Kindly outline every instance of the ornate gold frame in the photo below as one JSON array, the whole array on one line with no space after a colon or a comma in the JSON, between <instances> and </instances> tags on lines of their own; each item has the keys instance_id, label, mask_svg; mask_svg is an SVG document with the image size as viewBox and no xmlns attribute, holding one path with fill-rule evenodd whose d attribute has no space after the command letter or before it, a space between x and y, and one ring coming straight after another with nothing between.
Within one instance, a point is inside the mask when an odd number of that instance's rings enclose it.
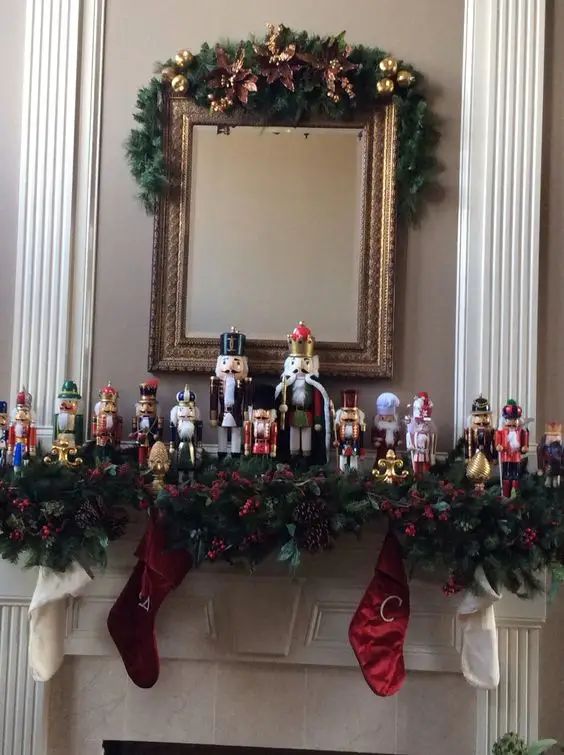
<instances>
[{"instance_id":1,"label":"ornate gold frame","mask_svg":"<svg viewBox=\"0 0 564 755\"><path fill-rule=\"evenodd\" d=\"M397 141L397 115L392 103L376 107L372 112L348 121L307 121L312 128L335 127L362 129L366 132L363 162L362 249L359 275L358 342L316 342L323 374L334 376L390 377L392 372L395 228L396 222L395 177ZM197 125L235 126L240 125L265 125L256 115L211 113L184 96L168 96L165 103L164 150L170 185L160 202L155 218L150 327L149 366L150 371L185 371L208 372L216 365L218 338L194 338L185 336L186 271L190 209L191 156L193 127ZM279 373L286 354L285 333L279 341L247 341L247 352L251 369L255 374ZM295 313L289 312L288 329L293 328Z\"/></svg>"}]
</instances>

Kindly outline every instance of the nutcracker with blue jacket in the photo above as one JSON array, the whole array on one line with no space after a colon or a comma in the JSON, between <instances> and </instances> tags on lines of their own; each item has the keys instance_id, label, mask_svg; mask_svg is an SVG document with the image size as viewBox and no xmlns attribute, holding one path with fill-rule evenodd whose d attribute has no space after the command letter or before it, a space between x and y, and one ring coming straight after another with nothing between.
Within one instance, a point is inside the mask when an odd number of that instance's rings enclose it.
<instances>
[{"instance_id":1,"label":"nutcracker with blue jacket","mask_svg":"<svg viewBox=\"0 0 564 755\"><path fill-rule=\"evenodd\" d=\"M19 471L28 461L32 457L36 456L37 432L32 413L32 395L23 389L17 393L16 406L13 412L8 434L8 461L13 467L15 471Z\"/></svg>"},{"instance_id":2,"label":"nutcracker with blue jacket","mask_svg":"<svg viewBox=\"0 0 564 755\"><path fill-rule=\"evenodd\" d=\"M473 458L477 453L482 452L486 457L489 462L494 461L496 456L495 441L495 429L492 420L492 414L489 400L480 394L472 403L472 410L464 432L465 448L465 456L467 461Z\"/></svg>"},{"instance_id":3,"label":"nutcracker with blue jacket","mask_svg":"<svg viewBox=\"0 0 564 755\"><path fill-rule=\"evenodd\" d=\"M522 409L515 400L509 399L502 409L499 428L496 432L495 440L500 464L500 470L503 496L509 498L513 491L517 491L520 487L520 481L523 473L522 464L524 456L528 452L529 440L529 433L522 420Z\"/></svg>"},{"instance_id":4,"label":"nutcracker with blue jacket","mask_svg":"<svg viewBox=\"0 0 564 755\"><path fill-rule=\"evenodd\" d=\"M555 422L550 422L545 425L545 431L538 445L537 450L538 474L544 476L546 487L560 487L562 468L564 460L564 449L562 435L562 424Z\"/></svg>"},{"instance_id":5,"label":"nutcracker with blue jacket","mask_svg":"<svg viewBox=\"0 0 564 755\"><path fill-rule=\"evenodd\" d=\"M252 455L273 458L277 456L278 430L277 413L275 407L275 387L264 384L255 385L253 395L252 406L249 413L249 417L244 424L244 452L246 456Z\"/></svg>"},{"instance_id":6,"label":"nutcracker with blue jacket","mask_svg":"<svg viewBox=\"0 0 564 755\"><path fill-rule=\"evenodd\" d=\"M8 440L8 406L6 401L0 401L0 469L5 466L7 462Z\"/></svg>"},{"instance_id":7,"label":"nutcracker with blue jacket","mask_svg":"<svg viewBox=\"0 0 564 755\"><path fill-rule=\"evenodd\" d=\"M315 341L311 331L301 320L287 339L289 352L284 364L281 380L276 389L276 396L279 402L281 438L291 457L301 456L316 464L324 464L328 462L332 438L331 403L327 392L319 380L319 358L315 353Z\"/></svg>"},{"instance_id":8,"label":"nutcracker with blue jacket","mask_svg":"<svg viewBox=\"0 0 564 755\"><path fill-rule=\"evenodd\" d=\"M124 422L118 412L118 402L119 392L109 383L99 391L99 400L94 407L94 413L91 419L91 435L96 444L96 454L99 459L107 459L111 457L112 450L120 447Z\"/></svg>"},{"instance_id":9,"label":"nutcracker with blue jacket","mask_svg":"<svg viewBox=\"0 0 564 755\"><path fill-rule=\"evenodd\" d=\"M135 407L135 415L132 420L132 431L129 438L135 440L138 451L138 463L140 467L146 467L151 449L155 442L162 440L163 424L163 418L158 415L158 408L157 393L159 381L154 378L139 384L140 398Z\"/></svg>"},{"instance_id":10,"label":"nutcracker with blue jacket","mask_svg":"<svg viewBox=\"0 0 564 755\"><path fill-rule=\"evenodd\" d=\"M210 380L210 425L217 427L218 449L218 458L225 458L229 450L232 456L237 457L241 454L243 424L246 418L251 397L251 379L248 375L248 362L245 352L246 336L232 326L230 331L220 335L220 353L217 360L215 374Z\"/></svg>"},{"instance_id":11,"label":"nutcracker with blue jacket","mask_svg":"<svg viewBox=\"0 0 564 755\"><path fill-rule=\"evenodd\" d=\"M336 413L334 423L335 444L337 451L339 469L341 473L352 471L358 471L359 461L365 454L363 443L366 428L364 412L358 408L358 392L352 388L341 392L341 406Z\"/></svg>"},{"instance_id":12,"label":"nutcracker with blue jacket","mask_svg":"<svg viewBox=\"0 0 564 755\"><path fill-rule=\"evenodd\" d=\"M71 380L65 380L55 402L55 412L53 420L53 426L54 430L53 435L54 442L61 441L68 443L69 447L75 449L81 446L84 442L84 420L81 408L81 396L78 390L76 383Z\"/></svg>"},{"instance_id":13,"label":"nutcracker with blue jacket","mask_svg":"<svg viewBox=\"0 0 564 755\"><path fill-rule=\"evenodd\" d=\"M202 436L203 426L199 409L196 404L196 394L190 390L187 384L184 389L175 394L177 403L170 412L170 429L171 435L169 449L173 464L178 472L180 482L184 481L192 475L201 459L202 453Z\"/></svg>"},{"instance_id":14,"label":"nutcracker with blue jacket","mask_svg":"<svg viewBox=\"0 0 564 755\"><path fill-rule=\"evenodd\" d=\"M407 426L406 441L407 450L410 452L414 477L419 478L429 472L436 460L437 436L437 430L432 418L433 403L426 392L420 392L415 397L412 403L412 414Z\"/></svg>"}]
</instances>

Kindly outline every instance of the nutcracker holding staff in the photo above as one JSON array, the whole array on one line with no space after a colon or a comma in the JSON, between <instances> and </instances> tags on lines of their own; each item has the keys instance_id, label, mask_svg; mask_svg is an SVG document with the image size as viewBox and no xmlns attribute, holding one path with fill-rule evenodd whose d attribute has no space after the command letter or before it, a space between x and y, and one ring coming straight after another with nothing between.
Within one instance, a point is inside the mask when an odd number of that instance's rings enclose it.
<instances>
[{"instance_id":1,"label":"nutcracker holding staff","mask_svg":"<svg viewBox=\"0 0 564 755\"><path fill-rule=\"evenodd\" d=\"M278 438L278 430L277 413L275 407L275 387L268 385L262 384L256 386L253 395L252 407L248 419L244 424L244 452L246 456L253 455L276 458Z\"/></svg>"},{"instance_id":2,"label":"nutcracker holding staff","mask_svg":"<svg viewBox=\"0 0 564 755\"><path fill-rule=\"evenodd\" d=\"M225 457L229 447L232 456L239 456L241 452L242 438L242 429L250 401L251 391L251 380L248 376L248 362L245 352L246 336L233 327L229 331L220 335L220 353L217 360L215 374L210 381L210 422L213 427L217 427L218 439L218 455L220 459Z\"/></svg>"},{"instance_id":3,"label":"nutcracker holding staff","mask_svg":"<svg viewBox=\"0 0 564 755\"><path fill-rule=\"evenodd\" d=\"M495 442L495 432L492 422L492 415L489 401L480 394L472 403L472 411L464 432L465 448L465 456L467 461L473 458L478 452L482 452L490 462L494 461L496 455Z\"/></svg>"},{"instance_id":4,"label":"nutcracker holding staff","mask_svg":"<svg viewBox=\"0 0 564 755\"><path fill-rule=\"evenodd\" d=\"M91 434L96 444L98 458L110 458L112 449L119 448L122 436L123 421L118 412L118 403L119 393L109 382L99 393L99 400L94 407L94 413L91 419Z\"/></svg>"},{"instance_id":5,"label":"nutcracker holding staff","mask_svg":"<svg viewBox=\"0 0 564 755\"><path fill-rule=\"evenodd\" d=\"M435 463L436 459L437 433L436 427L432 419L433 403L426 392L419 392L412 402L412 416L408 424L406 438L406 445L411 454L412 466L415 477L419 478L428 472Z\"/></svg>"},{"instance_id":6,"label":"nutcracker holding staff","mask_svg":"<svg viewBox=\"0 0 564 755\"><path fill-rule=\"evenodd\" d=\"M328 463L331 441L331 403L327 392L319 380L319 357L314 353L315 341L309 328L301 320L294 330L287 338L289 354L285 361L281 381L276 389L276 397L280 401L279 408L281 429L289 433L288 443L290 455L294 457L300 455L320 464Z\"/></svg>"},{"instance_id":7,"label":"nutcracker holding staff","mask_svg":"<svg viewBox=\"0 0 564 755\"><path fill-rule=\"evenodd\" d=\"M63 385L57 397L55 405L55 412L53 420L53 426L54 430L53 435L54 442L61 441L68 443L70 448L76 449L82 445L84 441L84 419L81 410L81 397L76 384L71 380L66 380Z\"/></svg>"},{"instance_id":8,"label":"nutcracker holding staff","mask_svg":"<svg viewBox=\"0 0 564 755\"><path fill-rule=\"evenodd\" d=\"M32 397L24 388L17 393L16 406L13 412L8 434L8 459L15 471L19 471L29 458L35 456L37 441L36 428L32 413Z\"/></svg>"},{"instance_id":9,"label":"nutcracker holding staff","mask_svg":"<svg viewBox=\"0 0 564 755\"><path fill-rule=\"evenodd\" d=\"M562 466L564 459L564 448L562 438L562 424L555 422L548 422L545 427L545 431L537 447L538 475L544 475L546 487L560 487Z\"/></svg>"},{"instance_id":10,"label":"nutcracker holding staff","mask_svg":"<svg viewBox=\"0 0 564 755\"><path fill-rule=\"evenodd\" d=\"M402 441L401 436L401 426L398 417L398 409L400 405L400 400L395 394L388 392L384 392L377 397L376 404L376 413L374 420L371 436L372 445L376 452L376 460L375 465L381 459L385 459L388 450L392 450L396 453Z\"/></svg>"},{"instance_id":11,"label":"nutcracker holding staff","mask_svg":"<svg viewBox=\"0 0 564 755\"><path fill-rule=\"evenodd\" d=\"M171 457L178 471L181 483L192 474L201 458L202 452L202 434L203 426L199 409L196 405L196 396L186 384L184 389L176 394L177 403L172 409L170 415L170 425L171 437L169 449Z\"/></svg>"},{"instance_id":12,"label":"nutcracker holding staff","mask_svg":"<svg viewBox=\"0 0 564 755\"><path fill-rule=\"evenodd\" d=\"M522 424L522 408L511 398L502 409L499 428L496 432L495 440L500 464L503 497L509 498L512 492L519 490L522 473L522 465L523 455L527 453L529 442L529 432Z\"/></svg>"},{"instance_id":13,"label":"nutcracker holding staff","mask_svg":"<svg viewBox=\"0 0 564 755\"><path fill-rule=\"evenodd\" d=\"M0 401L0 469L6 465L7 461L8 439L9 430L8 429L8 406L6 401Z\"/></svg>"},{"instance_id":14,"label":"nutcracker holding staff","mask_svg":"<svg viewBox=\"0 0 564 755\"><path fill-rule=\"evenodd\" d=\"M163 418L157 415L158 403L156 398L159 381L155 379L151 379L139 384L140 398L135 407L135 415L132 420L132 432L129 437L137 442L138 454L138 465L146 468L151 448L156 441L162 440Z\"/></svg>"},{"instance_id":15,"label":"nutcracker holding staff","mask_svg":"<svg viewBox=\"0 0 564 755\"><path fill-rule=\"evenodd\" d=\"M341 407L336 412L334 424L335 445L337 449L339 472L358 471L359 461L364 455L363 438L366 428L364 412L358 408L358 395L356 390L350 389L341 392Z\"/></svg>"}]
</instances>

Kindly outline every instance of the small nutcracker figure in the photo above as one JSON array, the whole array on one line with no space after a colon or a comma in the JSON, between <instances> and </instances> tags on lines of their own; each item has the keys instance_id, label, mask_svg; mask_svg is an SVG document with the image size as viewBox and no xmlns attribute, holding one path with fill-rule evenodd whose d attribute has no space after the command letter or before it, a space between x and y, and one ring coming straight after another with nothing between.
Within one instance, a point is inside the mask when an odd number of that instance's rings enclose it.
<instances>
[{"instance_id":1,"label":"small nutcracker figure","mask_svg":"<svg viewBox=\"0 0 564 755\"><path fill-rule=\"evenodd\" d=\"M327 392L319 380L319 357L314 353L315 341L309 328L301 320L292 333L287 336L289 354L285 361L281 381L276 389L276 396L279 400L280 426L281 430L289 430L288 446L290 455L294 457L300 455L309 459L315 463L324 464L328 462L331 443L331 403Z\"/></svg>"},{"instance_id":2,"label":"small nutcracker figure","mask_svg":"<svg viewBox=\"0 0 564 755\"><path fill-rule=\"evenodd\" d=\"M220 335L220 353L217 360L215 375L210 378L210 424L218 429L218 455L220 459L226 457L229 445L232 456L238 457L241 453L242 435L242 428L249 406L251 390L251 380L248 376L248 362L245 352L246 336L233 327L229 331Z\"/></svg>"},{"instance_id":3,"label":"small nutcracker figure","mask_svg":"<svg viewBox=\"0 0 564 755\"><path fill-rule=\"evenodd\" d=\"M415 477L419 478L426 474L435 463L436 458L437 430L432 418L433 403L426 392L419 392L413 401L411 417L407 427L406 440L406 445L411 454L412 466Z\"/></svg>"},{"instance_id":4,"label":"small nutcracker figure","mask_svg":"<svg viewBox=\"0 0 564 755\"><path fill-rule=\"evenodd\" d=\"M341 392L341 406L336 413L334 423L335 446L337 450L338 462L340 472L358 471L359 461L364 455L363 439L366 428L364 412L358 408L358 392L352 388Z\"/></svg>"},{"instance_id":5,"label":"small nutcracker figure","mask_svg":"<svg viewBox=\"0 0 564 755\"><path fill-rule=\"evenodd\" d=\"M203 426L199 409L196 405L196 395L187 386L176 394L177 403L172 409L170 415L170 426L171 436L169 450L172 461L178 471L179 481L183 482L192 475L201 458L202 452L202 436Z\"/></svg>"},{"instance_id":6,"label":"small nutcracker figure","mask_svg":"<svg viewBox=\"0 0 564 755\"><path fill-rule=\"evenodd\" d=\"M122 436L123 421L118 412L118 403L119 393L109 382L99 393L99 400L94 407L94 413L91 419L91 434L96 443L98 458L110 458L112 449L119 448Z\"/></svg>"},{"instance_id":7,"label":"small nutcracker figure","mask_svg":"<svg viewBox=\"0 0 564 755\"><path fill-rule=\"evenodd\" d=\"M9 427L8 438L8 460L17 473L28 461L30 457L34 457L36 453L37 435L32 413L32 397L24 388L17 393L16 407L12 414L12 420Z\"/></svg>"},{"instance_id":8,"label":"small nutcracker figure","mask_svg":"<svg viewBox=\"0 0 564 755\"><path fill-rule=\"evenodd\" d=\"M275 387L264 384L255 386L252 404L248 419L244 424L244 452L246 456L251 455L276 457L278 438L278 430L277 413L275 407Z\"/></svg>"},{"instance_id":9,"label":"small nutcracker figure","mask_svg":"<svg viewBox=\"0 0 564 755\"><path fill-rule=\"evenodd\" d=\"M59 441L64 441L68 443L70 447L75 449L81 446L84 441L84 419L81 411L81 397L76 384L71 380L66 380L63 385L55 403L55 412L53 420L53 436L54 442Z\"/></svg>"},{"instance_id":10,"label":"small nutcracker figure","mask_svg":"<svg viewBox=\"0 0 564 755\"><path fill-rule=\"evenodd\" d=\"M146 467L149 457L150 450L154 443L162 439L163 423L163 418L157 415L158 402L156 397L159 383L158 379L151 379L139 384L140 398L135 407L135 415L132 420L132 432L129 439L135 440L138 450L138 463L140 467Z\"/></svg>"},{"instance_id":11,"label":"small nutcracker figure","mask_svg":"<svg viewBox=\"0 0 564 755\"><path fill-rule=\"evenodd\" d=\"M491 462L495 460L496 453L495 444L495 430L492 423L492 417L491 408L488 399L484 397L480 394L472 403L472 411L464 431L465 449L465 456L467 461L473 458L475 454L481 451L486 457Z\"/></svg>"},{"instance_id":12,"label":"small nutcracker figure","mask_svg":"<svg viewBox=\"0 0 564 755\"><path fill-rule=\"evenodd\" d=\"M388 450L392 450L397 453L398 449L402 445L401 430L401 426L398 416L398 409L400 405L400 400L395 394L388 392L384 392L377 397L376 404L376 414L374 418L371 436L372 446L376 451L376 456L375 467L380 459L385 459Z\"/></svg>"},{"instance_id":13,"label":"small nutcracker figure","mask_svg":"<svg viewBox=\"0 0 564 755\"><path fill-rule=\"evenodd\" d=\"M522 408L511 398L502 409L499 428L496 432L495 439L500 465L500 470L503 496L509 498L513 490L518 490L520 486L520 481L522 474L522 465L523 455L527 453L529 442L529 434L522 422Z\"/></svg>"},{"instance_id":14,"label":"small nutcracker figure","mask_svg":"<svg viewBox=\"0 0 564 755\"><path fill-rule=\"evenodd\" d=\"M545 425L545 431L537 447L538 471L538 475L544 475L546 487L560 487L562 466L564 461L564 449L562 437L562 424L555 422L550 422Z\"/></svg>"},{"instance_id":15,"label":"small nutcracker figure","mask_svg":"<svg viewBox=\"0 0 564 755\"><path fill-rule=\"evenodd\" d=\"M5 466L7 462L8 440L9 431L8 428L8 406L6 401L0 401L0 469Z\"/></svg>"}]
</instances>

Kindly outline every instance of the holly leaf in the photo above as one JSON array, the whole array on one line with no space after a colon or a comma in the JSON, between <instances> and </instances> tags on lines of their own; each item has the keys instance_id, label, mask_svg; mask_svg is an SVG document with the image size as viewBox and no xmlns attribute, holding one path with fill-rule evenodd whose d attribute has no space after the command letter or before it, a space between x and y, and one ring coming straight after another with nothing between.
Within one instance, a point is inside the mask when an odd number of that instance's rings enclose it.
<instances>
[{"instance_id":1,"label":"holly leaf","mask_svg":"<svg viewBox=\"0 0 564 755\"><path fill-rule=\"evenodd\" d=\"M530 745L527 750L527 755L540 755L550 748L557 744L557 741L554 739L543 739L535 742Z\"/></svg>"},{"instance_id":2,"label":"holly leaf","mask_svg":"<svg viewBox=\"0 0 564 755\"><path fill-rule=\"evenodd\" d=\"M296 551L297 553L298 564L299 562L299 550L296 542L294 538L292 538L285 543L281 548L278 555L278 561L289 561L292 566L296 558Z\"/></svg>"}]
</instances>

